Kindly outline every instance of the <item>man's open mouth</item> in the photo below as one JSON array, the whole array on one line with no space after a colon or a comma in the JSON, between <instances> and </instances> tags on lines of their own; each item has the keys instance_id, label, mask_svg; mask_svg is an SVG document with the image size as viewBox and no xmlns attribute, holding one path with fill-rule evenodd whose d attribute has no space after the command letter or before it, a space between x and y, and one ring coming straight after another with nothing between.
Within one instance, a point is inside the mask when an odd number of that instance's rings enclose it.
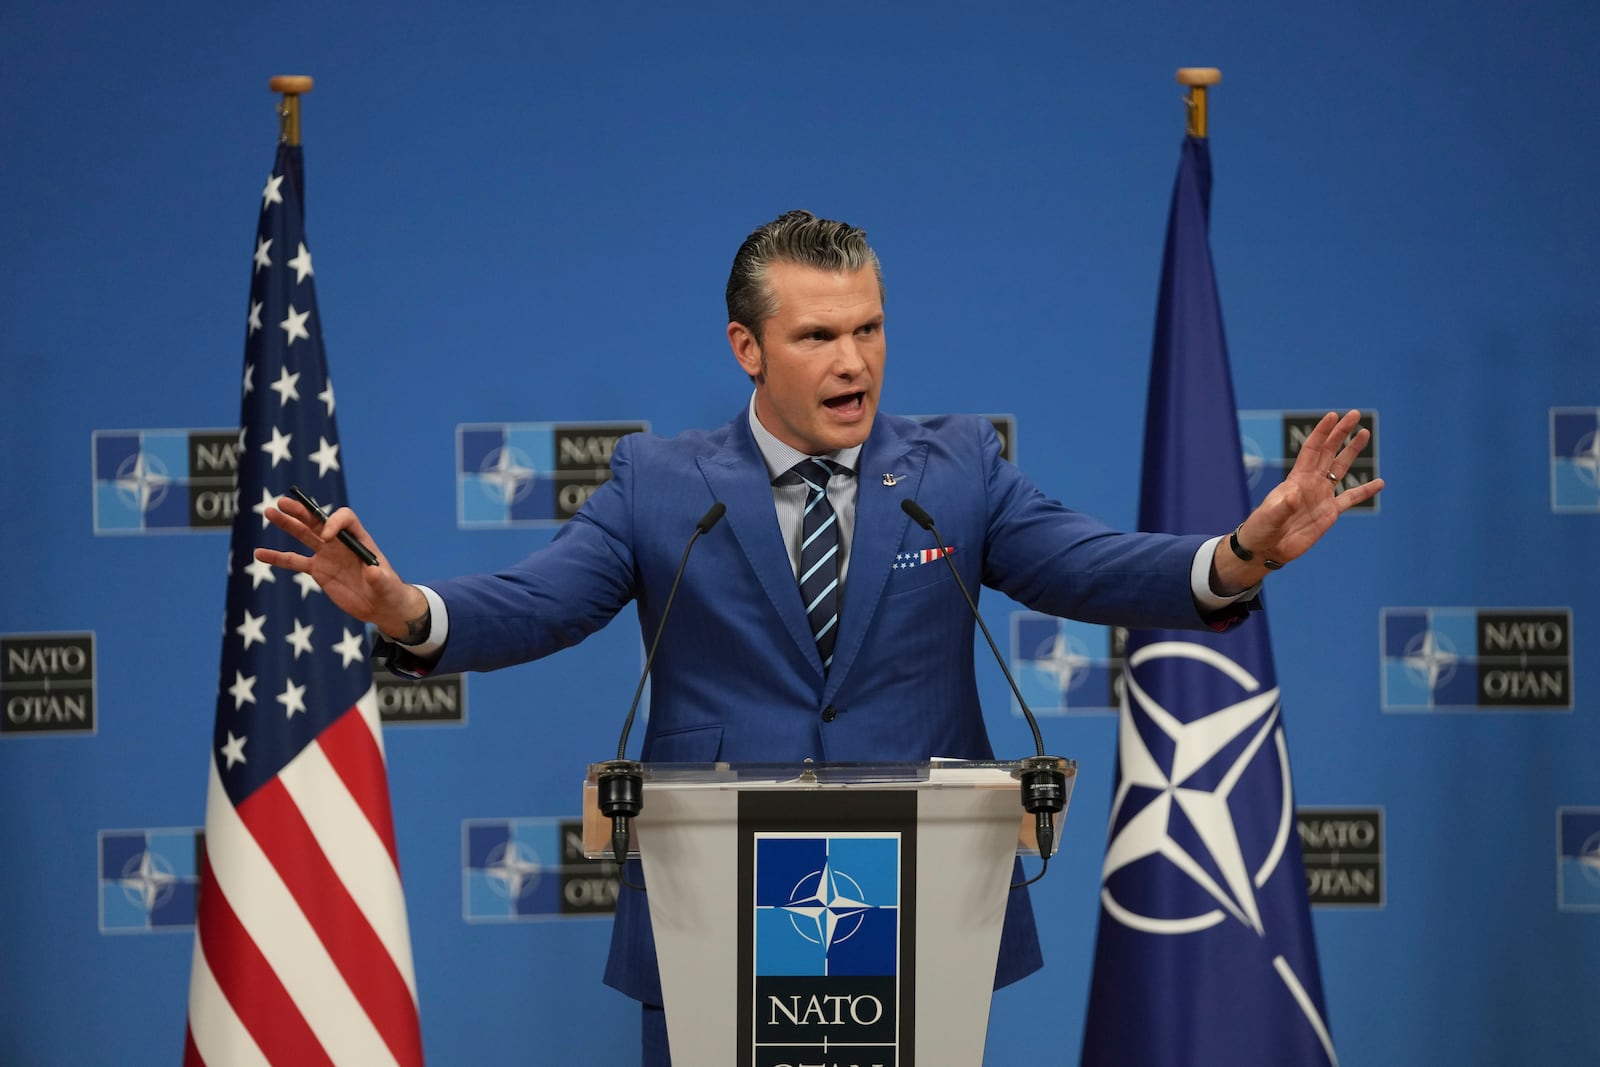
<instances>
[{"instance_id":1,"label":"man's open mouth","mask_svg":"<svg viewBox=\"0 0 1600 1067\"><path fill-rule=\"evenodd\" d=\"M864 392L858 391L830 398L824 401L824 405L835 411L846 412L858 409L864 400Z\"/></svg>"}]
</instances>

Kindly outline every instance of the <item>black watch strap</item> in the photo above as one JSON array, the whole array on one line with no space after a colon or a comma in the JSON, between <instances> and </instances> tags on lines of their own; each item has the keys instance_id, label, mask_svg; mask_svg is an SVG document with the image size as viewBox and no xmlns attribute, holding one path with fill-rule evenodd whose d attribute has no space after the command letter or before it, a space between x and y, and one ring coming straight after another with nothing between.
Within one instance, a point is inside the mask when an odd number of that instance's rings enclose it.
<instances>
[{"instance_id":1,"label":"black watch strap","mask_svg":"<svg viewBox=\"0 0 1600 1067\"><path fill-rule=\"evenodd\" d=\"M1244 546L1241 542L1238 535L1242 526L1242 522L1229 536L1229 547L1237 558L1246 562L1251 562L1255 560L1255 553ZM1277 570L1282 568L1283 563L1269 559L1263 558L1262 563L1269 570Z\"/></svg>"}]
</instances>

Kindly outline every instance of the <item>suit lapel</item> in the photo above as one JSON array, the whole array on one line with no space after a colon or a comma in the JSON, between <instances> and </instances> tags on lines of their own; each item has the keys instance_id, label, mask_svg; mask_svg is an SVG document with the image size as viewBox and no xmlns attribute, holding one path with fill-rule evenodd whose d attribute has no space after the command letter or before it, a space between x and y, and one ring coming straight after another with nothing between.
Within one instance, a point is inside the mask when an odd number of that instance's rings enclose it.
<instances>
[{"instance_id":1,"label":"suit lapel","mask_svg":"<svg viewBox=\"0 0 1600 1067\"><path fill-rule=\"evenodd\" d=\"M822 675L822 664L803 609L795 577L775 514L772 490L765 463L750 431L746 413L739 414L727 428L727 440L720 450L700 458L699 465L715 498L727 505L726 519L784 629Z\"/></svg>"},{"instance_id":2,"label":"suit lapel","mask_svg":"<svg viewBox=\"0 0 1600 1067\"><path fill-rule=\"evenodd\" d=\"M855 521L840 619L840 630L824 694L824 703L836 694L856 659L881 600L899 547L904 541L909 518L901 509L901 500L914 499L926 459L926 445L908 445L880 414L860 456ZM895 484L887 485L885 475L890 475Z\"/></svg>"}]
</instances>

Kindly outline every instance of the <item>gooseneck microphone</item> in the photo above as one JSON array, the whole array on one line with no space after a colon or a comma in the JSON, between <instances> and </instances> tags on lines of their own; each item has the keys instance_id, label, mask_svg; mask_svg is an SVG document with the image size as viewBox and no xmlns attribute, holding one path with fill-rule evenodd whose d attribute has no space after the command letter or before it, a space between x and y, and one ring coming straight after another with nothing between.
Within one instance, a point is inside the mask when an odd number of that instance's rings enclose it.
<instances>
[{"instance_id":1,"label":"gooseneck microphone","mask_svg":"<svg viewBox=\"0 0 1600 1067\"><path fill-rule=\"evenodd\" d=\"M901 509L920 526L931 533L958 587L1014 694L1032 732L1037 754L1020 761L1023 769L1020 776L1022 805L1027 812L1035 816L1036 837L1043 866L1038 875L1011 887L1018 888L1034 883L1045 874L1054 845L1054 815L1065 808L1065 779L1061 758L1046 755L1038 723L1022 694L962 579L930 515L914 499L903 499Z\"/></svg>"},{"instance_id":2,"label":"gooseneck microphone","mask_svg":"<svg viewBox=\"0 0 1600 1067\"><path fill-rule=\"evenodd\" d=\"M623 725L615 759L602 764L598 780L598 806L603 816L612 819L612 846L614 859L620 865L624 864L628 855L631 832L630 820L642 811L642 763L625 759L627 741L655 655L664 633L676 592L684 574L691 550L700 536L709 532L723 517L727 507L719 500L700 518L686 545L671 586L637 687ZM643 889L624 880L624 884L637 889Z\"/></svg>"}]
</instances>

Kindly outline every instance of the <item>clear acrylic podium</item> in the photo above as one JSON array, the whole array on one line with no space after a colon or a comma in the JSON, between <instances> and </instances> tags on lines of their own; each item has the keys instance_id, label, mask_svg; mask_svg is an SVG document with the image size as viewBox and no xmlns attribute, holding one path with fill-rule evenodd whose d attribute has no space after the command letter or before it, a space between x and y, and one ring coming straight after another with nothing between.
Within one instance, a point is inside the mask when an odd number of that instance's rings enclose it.
<instances>
[{"instance_id":1,"label":"clear acrylic podium","mask_svg":"<svg viewBox=\"0 0 1600 1067\"><path fill-rule=\"evenodd\" d=\"M1017 762L932 761L896 764L644 765L643 810L634 820L633 851L643 862L674 1062L694 1065L886 1067L973 1067L981 1063L1002 923L1017 853L1037 855L1033 818L1020 807ZM584 848L590 857L610 856L611 824L597 809L598 764L590 766L584 792ZM1077 764L1060 760L1069 800Z\"/></svg>"}]
</instances>

